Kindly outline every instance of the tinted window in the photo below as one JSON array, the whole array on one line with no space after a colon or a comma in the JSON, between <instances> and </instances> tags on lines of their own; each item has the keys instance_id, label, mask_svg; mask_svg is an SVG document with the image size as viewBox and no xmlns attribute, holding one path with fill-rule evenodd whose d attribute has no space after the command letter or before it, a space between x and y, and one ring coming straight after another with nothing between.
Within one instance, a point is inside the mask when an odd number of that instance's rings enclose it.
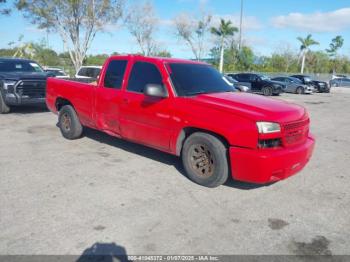
<instances>
[{"instance_id":1,"label":"tinted window","mask_svg":"<svg viewBox=\"0 0 350 262\"><path fill-rule=\"evenodd\" d=\"M174 63L169 65L170 69L169 72L176 91L179 96L189 96L199 94L224 92L235 91L234 87L233 87L223 79L223 76L216 70L212 67L208 65L198 64L188 64Z\"/></svg>"},{"instance_id":2,"label":"tinted window","mask_svg":"<svg viewBox=\"0 0 350 262\"><path fill-rule=\"evenodd\" d=\"M97 78L100 73L101 69L97 68L84 67L79 70L78 75L87 77L96 78Z\"/></svg>"},{"instance_id":3,"label":"tinted window","mask_svg":"<svg viewBox=\"0 0 350 262\"><path fill-rule=\"evenodd\" d=\"M293 77L289 78L292 82L300 84L303 82L301 80L297 78L291 78Z\"/></svg>"},{"instance_id":4,"label":"tinted window","mask_svg":"<svg viewBox=\"0 0 350 262\"><path fill-rule=\"evenodd\" d=\"M43 72L43 70L37 63L29 61L0 61L0 71L3 72Z\"/></svg>"},{"instance_id":5,"label":"tinted window","mask_svg":"<svg viewBox=\"0 0 350 262\"><path fill-rule=\"evenodd\" d=\"M271 80L283 82L287 80L283 78L274 78Z\"/></svg>"},{"instance_id":6,"label":"tinted window","mask_svg":"<svg viewBox=\"0 0 350 262\"><path fill-rule=\"evenodd\" d=\"M91 77L96 78L99 76L101 69L97 68L92 68L91 75Z\"/></svg>"},{"instance_id":7,"label":"tinted window","mask_svg":"<svg viewBox=\"0 0 350 262\"><path fill-rule=\"evenodd\" d=\"M78 73L78 75L83 76L87 76L87 68L81 68Z\"/></svg>"},{"instance_id":8,"label":"tinted window","mask_svg":"<svg viewBox=\"0 0 350 262\"><path fill-rule=\"evenodd\" d=\"M56 76L65 76L64 72L59 70L52 70L48 69L50 70L46 70L44 71L52 74Z\"/></svg>"},{"instance_id":9,"label":"tinted window","mask_svg":"<svg viewBox=\"0 0 350 262\"><path fill-rule=\"evenodd\" d=\"M138 62L133 65L133 66L128 83L128 85L127 90L135 92L142 93L146 85L150 84L163 85L162 78L160 73L156 66L154 64L143 62Z\"/></svg>"},{"instance_id":10,"label":"tinted window","mask_svg":"<svg viewBox=\"0 0 350 262\"><path fill-rule=\"evenodd\" d=\"M123 79L127 64L127 61L123 60L114 60L109 63L105 76L104 82L104 86L110 88L121 88Z\"/></svg>"},{"instance_id":11,"label":"tinted window","mask_svg":"<svg viewBox=\"0 0 350 262\"><path fill-rule=\"evenodd\" d=\"M240 74L238 75L237 75L240 82L247 82L251 81L251 79L249 74Z\"/></svg>"}]
</instances>

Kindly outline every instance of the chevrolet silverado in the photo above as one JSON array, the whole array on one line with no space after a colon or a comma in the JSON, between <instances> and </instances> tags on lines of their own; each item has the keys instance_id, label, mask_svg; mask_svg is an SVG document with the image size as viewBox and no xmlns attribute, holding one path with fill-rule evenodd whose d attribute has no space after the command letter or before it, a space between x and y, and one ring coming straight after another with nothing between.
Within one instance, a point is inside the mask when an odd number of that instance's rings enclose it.
<instances>
[{"instance_id":1,"label":"chevrolet silverado","mask_svg":"<svg viewBox=\"0 0 350 262\"><path fill-rule=\"evenodd\" d=\"M237 92L216 69L205 63L169 58L156 58L130 55L109 57L106 61L96 84L91 84L53 78L48 78L46 100L48 108L58 115L58 125L63 136L68 139L76 139L82 136L84 127L100 130L110 135L148 146L181 157L185 171L190 179L203 186L214 187L221 185L230 177L237 180L262 184L278 181L286 178L302 170L311 157L315 141L309 130L309 117L305 107L253 94Z\"/></svg>"}]
</instances>

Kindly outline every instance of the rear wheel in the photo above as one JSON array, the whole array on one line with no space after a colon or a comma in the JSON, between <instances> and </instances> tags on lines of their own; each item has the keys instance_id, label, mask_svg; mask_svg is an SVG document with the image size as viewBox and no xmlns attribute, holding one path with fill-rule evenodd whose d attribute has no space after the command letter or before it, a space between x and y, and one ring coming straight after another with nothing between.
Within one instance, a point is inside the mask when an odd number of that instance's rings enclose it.
<instances>
[{"instance_id":1,"label":"rear wheel","mask_svg":"<svg viewBox=\"0 0 350 262\"><path fill-rule=\"evenodd\" d=\"M61 109L59 113L59 118L58 125L60 129L63 136L68 139L72 140L81 137L83 130L83 128L76 113L74 109L71 105L66 105L61 108Z\"/></svg>"},{"instance_id":2,"label":"rear wheel","mask_svg":"<svg viewBox=\"0 0 350 262\"><path fill-rule=\"evenodd\" d=\"M5 114L10 112L10 107L7 105L6 104L0 91L0 114Z\"/></svg>"},{"instance_id":3,"label":"rear wheel","mask_svg":"<svg viewBox=\"0 0 350 262\"><path fill-rule=\"evenodd\" d=\"M182 154L182 161L186 172L189 178L200 185L213 188L222 185L228 179L229 173L229 168L227 156L227 150L224 144L216 137L207 133L197 132L187 138L183 147Z\"/></svg>"},{"instance_id":4,"label":"rear wheel","mask_svg":"<svg viewBox=\"0 0 350 262\"><path fill-rule=\"evenodd\" d=\"M263 95L266 96L271 96L273 92L272 93L272 88L267 86L268 87L263 87L262 90Z\"/></svg>"},{"instance_id":5,"label":"rear wheel","mask_svg":"<svg viewBox=\"0 0 350 262\"><path fill-rule=\"evenodd\" d=\"M302 87L298 87L296 90L296 93L299 94L303 94L304 93L304 89Z\"/></svg>"}]
</instances>

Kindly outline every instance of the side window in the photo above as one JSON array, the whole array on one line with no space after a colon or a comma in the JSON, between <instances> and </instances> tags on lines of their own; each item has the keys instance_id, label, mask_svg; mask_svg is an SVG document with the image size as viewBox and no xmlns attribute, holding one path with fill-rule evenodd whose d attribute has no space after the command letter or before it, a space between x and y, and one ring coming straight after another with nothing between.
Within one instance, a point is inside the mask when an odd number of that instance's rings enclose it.
<instances>
[{"instance_id":1,"label":"side window","mask_svg":"<svg viewBox=\"0 0 350 262\"><path fill-rule=\"evenodd\" d=\"M119 89L121 88L123 79L127 64L127 60L114 60L109 63L104 79L104 87L109 88L115 88Z\"/></svg>"},{"instance_id":2,"label":"side window","mask_svg":"<svg viewBox=\"0 0 350 262\"><path fill-rule=\"evenodd\" d=\"M238 76L237 74L238 81L243 82L248 81L247 77L245 76L247 75L240 74Z\"/></svg>"},{"instance_id":3,"label":"side window","mask_svg":"<svg viewBox=\"0 0 350 262\"><path fill-rule=\"evenodd\" d=\"M141 93L143 93L144 87L148 84L154 84L161 85L163 84L161 75L159 71L155 65L150 63L144 62L136 62L133 66L129 79L128 84L127 90L130 91Z\"/></svg>"},{"instance_id":4,"label":"side window","mask_svg":"<svg viewBox=\"0 0 350 262\"><path fill-rule=\"evenodd\" d=\"M248 74L249 80L250 82L254 82L257 81L258 77L257 75L251 74L249 76Z\"/></svg>"},{"instance_id":5,"label":"side window","mask_svg":"<svg viewBox=\"0 0 350 262\"><path fill-rule=\"evenodd\" d=\"M86 69L88 68L81 68L78 73L78 75L82 76L86 76L87 72Z\"/></svg>"}]
</instances>

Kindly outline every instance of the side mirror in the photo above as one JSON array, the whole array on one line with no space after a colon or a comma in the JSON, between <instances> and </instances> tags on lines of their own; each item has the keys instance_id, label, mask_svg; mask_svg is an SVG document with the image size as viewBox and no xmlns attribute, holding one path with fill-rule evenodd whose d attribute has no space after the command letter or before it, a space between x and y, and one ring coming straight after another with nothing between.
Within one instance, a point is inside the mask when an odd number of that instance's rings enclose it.
<instances>
[{"instance_id":1,"label":"side mirror","mask_svg":"<svg viewBox=\"0 0 350 262\"><path fill-rule=\"evenodd\" d=\"M168 97L168 94L164 86L155 84L147 84L144 89L144 94L148 96L155 97L164 98Z\"/></svg>"}]
</instances>

